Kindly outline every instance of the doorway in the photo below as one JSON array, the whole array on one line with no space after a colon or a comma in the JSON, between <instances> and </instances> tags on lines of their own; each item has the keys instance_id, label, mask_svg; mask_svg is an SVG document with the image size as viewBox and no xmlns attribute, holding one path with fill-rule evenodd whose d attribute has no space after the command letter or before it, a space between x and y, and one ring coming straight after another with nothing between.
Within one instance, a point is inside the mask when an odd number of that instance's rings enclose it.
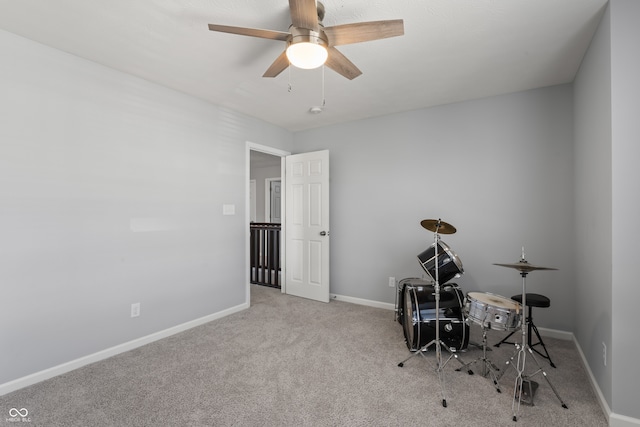
<instances>
[{"instance_id":1,"label":"doorway","mask_svg":"<svg viewBox=\"0 0 640 427\"><path fill-rule=\"evenodd\" d=\"M284 278L284 231L277 230L279 252L265 257L263 251L268 251L275 235L274 227L280 228L285 219L283 215L284 192L283 177L284 163L282 159L291 153L269 147L247 142L246 152L247 164L247 172L246 181L247 185L246 246L246 300L250 303L250 285L257 280L267 282L267 285L278 282L281 292L286 293ZM280 183L278 195L271 198L270 189ZM266 243L268 248L256 250L255 245L256 241ZM262 269L257 275L255 267ZM281 204L272 208L272 203ZM260 237L258 233L262 233L264 240Z\"/></svg>"},{"instance_id":2,"label":"doorway","mask_svg":"<svg viewBox=\"0 0 640 427\"><path fill-rule=\"evenodd\" d=\"M256 162L265 154L275 157L275 163L280 162L280 204L281 224L278 224L280 245L277 251L271 251L279 256L277 261L265 261L277 266L281 285L281 292L328 303L330 298L329 241L329 150L323 150L292 155L284 151L247 142L246 149L246 246L246 302L250 305L251 274L252 270L251 243L250 201L251 164L252 153L257 152L254 158ZM270 172L273 176L277 171L277 166ZM261 217L258 211L255 218L259 221ZM263 187L256 181L256 189Z\"/></svg>"}]
</instances>

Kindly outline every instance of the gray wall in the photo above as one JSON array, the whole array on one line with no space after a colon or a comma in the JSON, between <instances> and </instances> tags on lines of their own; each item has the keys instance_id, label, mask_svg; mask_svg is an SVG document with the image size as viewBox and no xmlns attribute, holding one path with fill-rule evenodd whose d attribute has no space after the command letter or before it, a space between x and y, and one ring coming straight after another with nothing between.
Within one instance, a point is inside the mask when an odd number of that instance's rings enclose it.
<instances>
[{"instance_id":1,"label":"gray wall","mask_svg":"<svg viewBox=\"0 0 640 427\"><path fill-rule=\"evenodd\" d=\"M296 133L294 149L300 152L329 148L331 156L331 292L352 297L394 303L396 290L388 287L388 277L404 278L423 274L415 256L433 243L433 235L418 224L424 218L441 218L458 228L458 233L441 237L461 258L466 273L455 281L466 291L492 292L509 297L522 291L521 279L517 271L491 264L517 262L524 244L527 259L534 264L560 268L553 272L534 272L528 278L528 291L548 295L553 305L536 319L539 326L569 331L574 327L574 299L575 286L573 244L573 156L572 86L564 85L460 103Z\"/></svg>"},{"instance_id":2,"label":"gray wall","mask_svg":"<svg viewBox=\"0 0 640 427\"><path fill-rule=\"evenodd\" d=\"M0 237L0 284L4 303L0 315L0 384L193 320L245 303L245 231L246 140L290 151L293 135L281 129L32 42L0 30L0 49L2 53L0 111ZM235 204L236 216L222 216L222 204ZM130 304L140 301L142 316L130 318Z\"/></svg>"},{"instance_id":3,"label":"gray wall","mask_svg":"<svg viewBox=\"0 0 640 427\"><path fill-rule=\"evenodd\" d=\"M576 240L574 251L576 255L576 279L575 304L577 313L574 333L600 389L610 406L612 397L612 362L604 367L602 341L611 354L614 350L611 339L612 319L612 241L611 237L612 225L611 107L610 15L607 9L574 82L575 143L575 218Z\"/></svg>"},{"instance_id":4,"label":"gray wall","mask_svg":"<svg viewBox=\"0 0 640 427\"><path fill-rule=\"evenodd\" d=\"M611 83L612 137L612 284L613 306L612 337L613 349L612 356L613 378L612 408L614 412L640 419L639 399L640 389L637 372L638 349L637 308L634 303L640 300L640 287L637 283L637 246L640 239L640 195L638 189L640 174L637 162L640 157L640 123L638 119L640 94L640 52L638 45L640 38L640 27L637 22L640 15L640 2L636 0L613 0L611 4Z\"/></svg>"},{"instance_id":5,"label":"gray wall","mask_svg":"<svg viewBox=\"0 0 640 427\"><path fill-rule=\"evenodd\" d=\"M640 2L632 0L613 0L609 4L575 81L574 87L576 188L576 266L577 288L576 297L577 317L574 331L595 379L613 414L612 425L626 425L627 420L617 415L640 419L640 408L637 403L640 389L636 374L637 368L638 337L634 303L640 298L640 288L635 284L637 243L640 238L640 198L638 194L639 171L636 164L640 154L640 125L637 119L637 104L640 97L640 56L637 46L640 34L637 22L640 12ZM603 362L602 345L604 341L608 350L606 367Z\"/></svg>"}]
</instances>

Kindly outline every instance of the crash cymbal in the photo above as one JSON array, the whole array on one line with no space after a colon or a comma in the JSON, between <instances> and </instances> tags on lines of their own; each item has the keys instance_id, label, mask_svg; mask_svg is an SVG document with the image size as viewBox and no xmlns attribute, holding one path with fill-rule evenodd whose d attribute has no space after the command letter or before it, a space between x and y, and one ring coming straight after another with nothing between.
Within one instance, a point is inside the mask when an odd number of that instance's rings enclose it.
<instances>
[{"instance_id":1,"label":"crash cymbal","mask_svg":"<svg viewBox=\"0 0 640 427\"><path fill-rule=\"evenodd\" d=\"M557 268L553 268L547 267L537 266L529 263L525 260L520 260L519 262L515 263L504 264L494 263L494 265L506 267L515 269L527 273L531 271L538 270L558 270Z\"/></svg>"},{"instance_id":2,"label":"crash cymbal","mask_svg":"<svg viewBox=\"0 0 640 427\"><path fill-rule=\"evenodd\" d=\"M429 219L421 220L421 226L426 229L430 231L435 232L442 234L452 234L456 232L456 228L450 224L440 220Z\"/></svg>"}]
</instances>

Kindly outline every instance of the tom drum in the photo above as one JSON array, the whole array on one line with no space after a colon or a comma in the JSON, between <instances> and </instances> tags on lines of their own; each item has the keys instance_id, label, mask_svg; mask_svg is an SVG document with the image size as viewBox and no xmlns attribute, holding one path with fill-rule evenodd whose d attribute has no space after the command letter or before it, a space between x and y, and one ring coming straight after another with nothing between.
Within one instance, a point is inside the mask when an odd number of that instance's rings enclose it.
<instances>
[{"instance_id":1,"label":"tom drum","mask_svg":"<svg viewBox=\"0 0 640 427\"><path fill-rule=\"evenodd\" d=\"M441 241L437 241L438 250L436 255L436 242L417 256L420 263L423 268L435 282L436 280L436 259L438 270L438 283L442 285L455 277L459 277L464 273L462 263L458 256L452 251L448 245Z\"/></svg>"}]
</instances>

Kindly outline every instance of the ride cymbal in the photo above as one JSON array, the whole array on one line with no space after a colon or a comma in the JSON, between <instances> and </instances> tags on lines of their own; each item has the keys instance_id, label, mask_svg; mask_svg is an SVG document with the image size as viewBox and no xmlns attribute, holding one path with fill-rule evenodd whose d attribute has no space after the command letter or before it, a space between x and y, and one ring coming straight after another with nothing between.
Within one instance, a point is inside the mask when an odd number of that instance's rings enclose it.
<instances>
[{"instance_id":1,"label":"ride cymbal","mask_svg":"<svg viewBox=\"0 0 640 427\"><path fill-rule=\"evenodd\" d=\"M556 268L537 266L529 263L525 260L520 260L519 262L515 263L504 264L494 263L494 265L506 267L515 269L522 272L527 272L538 270L559 270Z\"/></svg>"},{"instance_id":2,"label":"ride cymbal","mask_svg":"<svg viewBox=\"0 0 640 427\"><path fill-rule=\"evenodd\" d=\"M450 224L440 220L429 219L421 220L421 226L426 229L430 231L435 232L442 234L452 234L457 232L456 228Z\"/></svg>"}]
</instances>

